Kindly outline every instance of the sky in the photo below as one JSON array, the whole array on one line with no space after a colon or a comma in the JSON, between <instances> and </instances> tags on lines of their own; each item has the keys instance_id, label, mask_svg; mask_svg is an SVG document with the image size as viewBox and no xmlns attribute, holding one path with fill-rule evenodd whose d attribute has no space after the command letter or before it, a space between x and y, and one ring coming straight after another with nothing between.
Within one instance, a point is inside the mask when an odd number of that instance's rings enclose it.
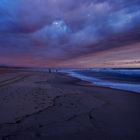
<instances>
[{"instance_id":1,"label":"sky","mask_svg":"<svg viewBox=\"0 0 140 140\"><path fill-rule=\"evenodd\" d=\"M41 67L76 67L80 68L97 67L140 67L140 0L69 0L0 0L0 65L20 66Z\"/></svg>"}]
</instances>

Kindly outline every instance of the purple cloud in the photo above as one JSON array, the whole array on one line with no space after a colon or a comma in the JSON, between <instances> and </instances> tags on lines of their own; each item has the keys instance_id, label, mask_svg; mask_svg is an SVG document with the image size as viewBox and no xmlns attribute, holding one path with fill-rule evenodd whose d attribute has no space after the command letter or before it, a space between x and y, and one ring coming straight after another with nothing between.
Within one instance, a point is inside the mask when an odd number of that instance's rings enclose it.
<instances>
[{"instance_id":1,"label":"purple cloud","mask_svg":"<svg viewBox=\"0 0 140 140\"><path fill-rule=\"evenodd\" d=\"M139 29L140 19L140 4L139 0L129 1L131 0L120 0L122 1L114 0L73 0L69 1L63 0L33 0L16 0L12 1L6 0L1 0L0 3L0 45L0 54L4 54L6 55L20 54L20 56L30 55L35 58L42 61L45 60L52 63L58 61L63 61L68 59L80 57L87 54L92 53L101 52L104 50L109 50L116 47L122 47L129 42L139 42L140 40L138 32L136 29ZM121 35L122 39L117 37ZM119 43L122 41L124 43Z\"/></svg>"}]
</instances>

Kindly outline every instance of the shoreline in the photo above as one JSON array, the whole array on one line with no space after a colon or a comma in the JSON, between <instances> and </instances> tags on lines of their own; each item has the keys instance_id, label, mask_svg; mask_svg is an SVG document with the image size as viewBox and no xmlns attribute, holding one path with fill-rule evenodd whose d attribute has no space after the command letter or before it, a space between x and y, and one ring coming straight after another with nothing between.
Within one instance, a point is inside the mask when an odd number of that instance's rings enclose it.
<instances>
[{"instance_id":1,"label":"shoreline","mask_svg":"<svg viewBox=\"0 0 140 140\"><path fill-rule=\"evenodd\" d=\"M140 95L138 92L126 90L113 88L109 87L102 86L94 84L91 82L84 80L80 79L80 78L69 75L65 73L59 73L61 74L71 78L75 79L75 82L76 80L78 81L74 83L72 83L80 86L91 87L98 88L96 87L103 89L108 89L118 91L125 92L129 94L136 94Z\"/></svg>"},{"instance_id":2,"label":"shoreline","mask_svg":"<svg viewBox=\"0 0 140 140\"><path fill-rule=\"evenodd\" d=\"M78 77L73 76L68 73L62 72L56 72L58 73L52 72L51 74L61 75L69 78L72 79L72 80L71 84L75 85L74 84L81 86L84 86L97 87L104 89L118 90L119 91L131 93L136 94L140 94L134 91L131 91L127 90L119 89L108 87L97 85L87 80L81 79ZM22 70L23 71L19 70L14 70L16 69L12 70L14 69L7 70L10 68L7 69L7 68L3 69L2 70L3 72L1 73L0 74L11 74L15 75L13 74L17 72L20 74L21 73L29 73L27 72L32 73L40 73L49 74L49 72L41 71L43 72L39 71L32 71L24 70L26 71ZM10 79L3 80L1 81L0 79L0 83L11 80L13 78L8 78ZM0 68L0 73L1 71L1 70Z\"/></svg>"},{"instance_id":3,"label":"shoreline","mask_svg":"<svg viewBox=\"0 0 140 140\"><path fill-rule=\"evenodd\" d=\"M92 83L94 85L101 87L106 87L114 89L122 90L130 92L133 92L139 94L140 92L140 86L137 82L137 84L131 83L127 82L129 83L125 83L120 81L121 82L116 82L105 80L99 79L99 78L95 76L91 76L94 74L90 75L90 74L85 75L83 71L83 74L75 71L64 71L66 72L62 72L73 77L75 77L88 82Z\"/></svg>"}]
</instances>

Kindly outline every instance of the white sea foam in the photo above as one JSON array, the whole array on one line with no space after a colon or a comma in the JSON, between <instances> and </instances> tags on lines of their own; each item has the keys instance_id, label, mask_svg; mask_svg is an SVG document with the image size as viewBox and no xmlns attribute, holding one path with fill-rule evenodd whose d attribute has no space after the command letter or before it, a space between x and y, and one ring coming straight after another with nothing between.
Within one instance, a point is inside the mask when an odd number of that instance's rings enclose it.
<instances>
[{"instance_id":1,"label":"white sea foam","mask_svg":"<svg viewBox=\"0 0 140 140\"><path fill-rule=\"evenodd\" d=\"M108 87L116 89L124 90L129 91L140 93L140 84L127 83L115 82L104 80L99 79L92 76L93 77L89 76L86 76L82 74L80 74L77 72L73 70L62 70L61 72L67 73L69 75L74 77L79 78L82 80L90 82L95 85L104 87ZM110 72L108 71L113 72L115 71L116 73L127 74L140 74L140 70L120 70L116 71L118 70L106 69L93 69L90 71L96 71L100 72L98 71L102 72L105 71Z\"/></svg>"}]
</instances>

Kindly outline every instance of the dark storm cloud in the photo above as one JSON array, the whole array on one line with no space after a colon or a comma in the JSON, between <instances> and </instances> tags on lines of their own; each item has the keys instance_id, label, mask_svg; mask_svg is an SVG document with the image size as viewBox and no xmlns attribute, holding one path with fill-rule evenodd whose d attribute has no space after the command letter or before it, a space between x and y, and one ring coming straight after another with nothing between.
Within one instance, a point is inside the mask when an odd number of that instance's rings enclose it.
<instances>
[{"instance_id":1,"label":"dark storm cloud","mask_svg":"<svg viewBox=\"0 0 140 140\"><path fill-rule=\"evenodd\" d=\"M62 0L11 0L13 1L5 0L0 0L0 54L8 54L10 58L10 54L17 54L17 53L22 55L29 54L33 57L43 60L47 60L51 62L61 60L70 59L74 57L78 57L90 53L94 53L116 47L120 47L130 42L137 42L140 40L139 35L137 30L140 23L140 1L138 0L84 0L68 0L70 1ZM117 37L121 35L121 38Z\"/></svg>"}]
</instances>

